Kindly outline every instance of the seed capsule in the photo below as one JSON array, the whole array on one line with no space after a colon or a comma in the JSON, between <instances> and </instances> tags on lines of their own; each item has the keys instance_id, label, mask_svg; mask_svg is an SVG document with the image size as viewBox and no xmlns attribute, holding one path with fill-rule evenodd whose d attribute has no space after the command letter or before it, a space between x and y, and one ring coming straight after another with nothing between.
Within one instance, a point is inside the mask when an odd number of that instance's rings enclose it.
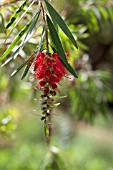
<instances>
[{"instance_id":1,"label":"seed capsule","mask_svg":"<svg viewBox=\"0 0 113 170\"><path fill-rule=\"evenodd\" d=\"M46 117L44 115L42 118L41 116L41 120L45 120Z\"/></svg>"},{"instance_id":2,"label":"seed capsule","mask_svg":"<svg viewBox=\"0 0 113 170\"><path fill-rule=\"evenodd\" d=\"M44 105L48 103L46 101L41 104Z\"/></svg>"},{"instance_id":3,"label":"seed capsule","mask_svg":"<svg viewBox=\"0 0 113 170\"><path fill-rule=\"evenodd\" d=\"M43 95L41 95L41 97L42 99L48 96L45 94Z\"/></svg>"},{"instance_id":4,"label":"seed capsule","mask_svg":"<svg viewBox=\"0 0 113 170\"><path fill-rule=\"evenodd\" d=\"M42 110L46 110L46 107L43 107Z\"/></svg>"},{"instance_id":5,"label":"seed capsule","mask_svg":"<svg viewBox=\"0 0 113 170\"><path fill-rule=\"evenodd\" d=\"M47 113L46 115L47 117L50 116L50 113Z\"/></svg>"},{"instance_id":6,"label":"seed capsule","mask_svg":"<svg viewBox=\"0 0 113 170\"><path fill-rule=\"evenodd\" d=\"M43 111L42 114L45 115L47 114L47 111Z\"/></svg>"}]
</instances>

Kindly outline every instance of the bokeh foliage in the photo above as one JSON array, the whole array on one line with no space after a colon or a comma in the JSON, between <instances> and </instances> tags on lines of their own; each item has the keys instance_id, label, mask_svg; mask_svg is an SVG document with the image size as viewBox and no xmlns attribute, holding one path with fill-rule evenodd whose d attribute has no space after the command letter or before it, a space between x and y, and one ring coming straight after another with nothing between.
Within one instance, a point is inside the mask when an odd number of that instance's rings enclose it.
<instances>
[{"instance_id":1,"label":"bokeh foliage","mask_svg":"<svg viewBox=\"0 0 113 170\"><path fill-rule=\"evenodd\" d=\"M56 110L54 114L62 112L60 116L61 121L57 116L53 115L57 122L55 128L58 129L59 125L65 129L55 130L55 134L52 141L56 146L58 142L62 149L61 153L54 153L50 152L47 161L47 166L44 157L47 153L47 149L43 141L42 129L42 125L40 121L40 117L30 114L36 107L36 114L40 116L39 102L39 91L33 94L38 99L33 102L32 92L36 83L32 82L33 78L30 71L29 74L23 81L21 80L22 70L12 78L10 78L11 73L22 63L27 59L35 49L41 38L41 34L42 30L41 26L36 30L34 35L27 43L18 55L16 60L13 60L3 68L0 68L0 138L1 142L0 145L1 149L0 154L0 169L9 170L13 169L17 170L22 169L34 170L40 167L50 170L55 167L54 156L57 163L60 162L63 168L65 162L65 168L75 170L75 169L84 170L95 169L93 170L113 169L112 160L113 151L112 149L112 141L101 144L106 137L106 132L104 137L100 140L94 138L94 136L91 137L75 132L76 127L73 127L76 123L78 119L90 122L102 121L104 116L106 122L112 122L113 92L113 77L112 79L113 70L112 66L113 62L113 38L112 34L113 30L113 3L109 0L62 0L62 2L57 1L51 3L58 8L58 11L61 11L63 16L66 20L66 22L76 38L79 49L77 51L75 48L58 27L59 33L62 38L62 42L65 48L70 55L70 61L73 67L77 68L77 72L79 77L76 81L71 75L69 83L65 79L60 88L60 95L67 95L68 97L61 99L61 105L58 110ZM0 54L1 56L8 46L13 41L15 34L16 36L32 17L36 8L36 4L31 8L17 25L3 46L6 36L4 29L14 12L23 1L18 2L0 7L1 8L0 17ZM7 34L10 32L14 25L13 25L7 30ZM109 125L108 130L113 129L112 125ZM104 126L108 126L108 124L104 122ZM18 44L17 46L14 50L18 49ZM28 6L26 6L24 10L25 11ZM109 139L109 131L107 134ZM56 5L61 2L61 5ZM15 132L14 131L17 125L17 128ZM10 58L11 54L7 57ZM4 60L1 65L6 61ZM69 141L68 145L66 141ZM63 145L61 144L63 140Z\"/></svg>"}]
</instances>

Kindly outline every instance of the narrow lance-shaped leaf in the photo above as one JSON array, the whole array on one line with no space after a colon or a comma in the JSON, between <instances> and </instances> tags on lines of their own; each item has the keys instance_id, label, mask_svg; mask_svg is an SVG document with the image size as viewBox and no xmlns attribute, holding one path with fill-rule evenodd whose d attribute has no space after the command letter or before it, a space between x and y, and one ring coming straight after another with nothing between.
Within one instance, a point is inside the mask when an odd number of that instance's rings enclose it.
<instances>
[{"instance_id":1,"label":"narrow lance-shaped leaf","mask_svg":"<svg viewBox=\"0 0 113 170\"><path fill-rule=\"evenodd\" d=\"M29 0L25 0L25 2L19 7L10 20L6 27L7 30L14 22L20 13L24 8L28 1Z\"/></svg>"},{"instance_id":2,"label":"narrow lance-shaped leaf","mask_svg":"<svg viewBox=\"0 0 113 170\"><path fill-rule=\"evenodd\" d=\"M58 53L58 51L54 48L56 47L54 47L51 45L50 45L54 53Z\"/></svg>"},{"instance_id":3,"label":"narrow lance-shaped leaf","mask_svg":"<svg viewBox=\"0 0 113 170\"><path fill-rule=\"evenodd\" d=\"M40 51L45 39L45 25L42 32L42 36L41 41L37 49L36 54L34 58L34 61L33 60L33 59L30 60L34 62L36 58L38 54ZM30 61L25 68L25 69L22 75L21 79L23 79L27 74L31 66Z\"/></svg>"},{"instance_id":4,"label":"narrow lance-shaped leaf","mask_svg":"<svg viewBox=\"0 0 113 170\"><path fill-rule=\"evenodd\" d=\"M37 48L35 58L34 56L34 61L32 62L34 62L36 58L42 47L44 43L46 30L46 29L45 25L43 28L41 41Z\"/></svg>"},{"instance_id":5,"label":"narrow lance-shaped leaf","mask_svg":"<svg viewBox=\"0 0 113 170\"><path fill-rule=\"evenodd\" d=\"M3 67L9 63L13 58L12 56L6 60L1 66L2 67Z\"/></svg>"},{"instance_id":6,"label":"narrow lance-shaped leaf","mask_svg":"<svg viewBox=\"0 0 113 170\"><path fill-rule=\"evenodd\" d=\"M35 60L38 54L41 49L42 46L44 42L45 36L45 28L44 26L42 33L42 38L40 43L35 53L37 54L35 56L34 59ZM27 74L31 66L30 61L25 68L25 70L23 71L21 79L23 79ZM32 59L30 60L34 62Z\"/></svg>"},{"instance_id":7,"label":"narrow lance-shaped leaf","mask_svg":"<svg viewBox=\"0 0 113 170\"><path fill-rule=\"evenodd\" d=\"M64 52L62 44L55 28L53 24L48 15L46 15L47 19L47 22L50 33L50 35L54 44L55 45L57 50L64 65L71 74L77 78L78 77L75 71L74 70L69 64L66 58L65 52Z\"/></svg>"},{"instance_id":8,"label":"narrow lance-shaped leaf","mask_svg":"<svg viewBox=\"0 0 113 170\"><path fill-rule=\"evenodd\" d=\"M25 36L25 37L22 42L16 50L12 55L9 60L8 58L2 66L7 65L5 64L9 64L7 63L16 58L19 53L19 52L25 45L27 43L34 33L34 30L33 30L36 24L40 14L40 10L38 10L33 18L33 19L29 28Z\"/></svg>"},{"instance_id":9,"label":"narrow lance-shaped leaf","mask_svg":"<svg viewBox=\"0 0 113 170\"><path fill-rule=\"evenodd\" d=\"M30 62L29 60L29 62L26 66L21 78L21 80L26 76L31 66L31 63L30 63L32 60L32 58Z\"/></svg>"},{"instance_id":10,"label":"narrow lance-shaped leaf","mask_svg":"<svg viewBox=\"0 0 113 170\"><path fill-rule=\"evenodd\" d=\"M34 60L35 60L38 54L41 49L42 46L44 42L45 36L45 26L42 33L42 38L40 43L37 49L36 53L36 57L34 57ZM27 66L26 66L21 78L22 79L26 76L31 66L31 63L29 62L34 61L33 60L31 57L31 61L29 61L28 65L27 63Z\"/></svg>"},{"instance_id":11,"label":"narrow lance-shaped leaf","mask_svg":"<svg viewBox=\"0 0 113 170\"><path fill-rule=\"evenodd\" d=\"M35 15L34 19L33 19L31 24L25 37L25 39L24 37L25 43L23 40L22 48L24 46L27 41L28 38L28 41L30 37L28 37L30 33L32 35L33 30L32 30L36 24L40 14L40 10L38 10ZM23 71L21 79L23 79L27 74L31 66L31 63L29 62L33 61L33 60L32 56L31 59L27 64L24 71ZM16 73L14 75L21 69L21 66L19 70L17 69L17 72L15 71L12 73ZM18 50L17 48L16 52L18 53L19 48ZM14 57L16 54L13 56ZM20 48L21 48L21 47L20 46Z\"/></svg>"},{"instance_id":12,"label":"narrow lance-shaped leaf","mask_svg":"<svg viewBox=\"0 0 113 170\"><path fill-rule=\"evenodd\" d=\"M13 27L8 35L5 40L4 43L5 45L5 43L15 28L23 17L31 7L33 5L34 1L35 0L33 0L29 6L22 15L17 21Z\"/></svg>"},{"instance_id":13,"label":"narrow lance-shaped leaf","mask_svg":"<svg viewBox=\"0 0 113 170\"><path fill-rule=\"evenodd\" d=\"M50 15L52 17L53 21L55 21L66 35L71 41L74 45L77 49L78 47L76 41L74 37L71 32L67 26L65 22L58 13L51 5L47 0L44 0L45 2Z\"/></svg>"},{"instance_id":14,"label":"narrow lance-shaped leaf","mask_svg":"<svg viewBox=\"0 0 113 170\"><path fill-rule=\"evenodd\" d=\"M0 60L4 59L11 51L19 41L28 29L32 22L32 18L28 23L16 37L13 42L12 42L8 48L0 58Z\"/></svg>"},{"instance_id":15,"label":"narrow lance-shaped leaf","mask_svg":"<svg viewBox=\"0 0 113 170\"><path fill-rule=\"evenodd\" d=\"M38 54L39 53L44 42L45 36L45 26L42 33L42 38L40 43L35 53L37 54L35 56L33 60L31 57L31 59L25 68L24 73L23 71L21 79L23 79L27 74L31 66L30 62L32 62L30 61L34 62Z\"/></svg>"},{"instance_id":16,"label":"narrow lance-shaped leaf","mask_svg":"<svg viewBox=\"0 0 113 170\"><path fill-rule=\"evenodd\" d=\"M47 124L45 122L44 127L44 132L46 137L48 138L50 134L49 133L49 128Z\"/></svg>"},{"instance_id":17,"label":"narrow lance-shaped leaf","mask_svg":"<svg viewBox=\"0 0 113 170\"><path fill-rule=\"evenodd\" d=\"M15 70L13 72L11 75L12 78L15 74L16 74L28 63L33 60L33 54L31 57L20 66Z\"/></svg>"},{"instance_id":18,"label":"narrow lance-shaped leaf","mask_svg":"<svg viewBox=\"0 0 113 170\"><path fill-rule=\"evenodd\" d=\"M2 13L0 11L1 20L0 24L1 30L3 33L6 33L6 31L4 23L4 19Z\"/></svg>"},{"instance_id":19,"label":"narrow lance-shaped leaf","mask_svg":"<svg viewBox=\"0 0 113 170\"><path fill-rule=\"evenodd\" d=\"M36 12L36 13L33 18L32 21L32 22L27 32L23 41L22 40L22 44L23 46L25 42L26 43L30 38L30 36L31 38L34 33L34 27L35 27L37 22L40 15L41 10L39 8ZM40 24L39 23L39 25L40 25Z\"/></svg>"},{"instance_id":20,"label":"narrow lance-shaped leaf","mask_svg":"<svg viewBox=\"0 0 113 170\"><path fill-rule=\"evenodd\" d=\"M25 41L26 43L26 39L29 34L32 34L30 33L34 30L32 30L34 27L38 19L40 14L40 9L36 14L35 16L37 16L36 19L36 21L34 18L34 21L31 25L25 37ZM21 79L25 79L24 78L27 74L31 66L30 61L25 68L24 73L23 71ZM37 14L38 14L39 15L37 15ZM32 62L32 59L31 60Z\"/></svg>"},{"instance_id":21,"label":"narrow lance-shaped leaf","mask_svg":"<svg viewBox=\"0 0 113 170\"><path fill-rule=\"evenodd\" d=\"M42 34L41 41L37 49L37 52L41 52L40 51L44 43L46 31L46 26L44 26L43 29Z\"/></svg>"}]
</instances>

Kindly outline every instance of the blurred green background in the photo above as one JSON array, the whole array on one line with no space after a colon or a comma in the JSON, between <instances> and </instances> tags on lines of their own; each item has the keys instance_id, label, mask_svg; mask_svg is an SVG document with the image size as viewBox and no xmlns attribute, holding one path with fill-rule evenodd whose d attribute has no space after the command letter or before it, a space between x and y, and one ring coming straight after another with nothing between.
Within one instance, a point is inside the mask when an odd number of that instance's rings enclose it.
<instances>
[{"instance_id":1,"label":"blurred green background","mask_svg":"<svg viewBox=\"0 0 113 170\"><path fill-rule=\"evenodd\" d=\"M21 80L22 70L18 74L11 78L10 76L13 71L32 54L39 42L41 29L36 30L34 35L24 48L20 52L16 59L10 62L0 69L0 170L113 170L113 89L113 24L113 4L112 0L55 0L51 2L56 9L60 12L63 17L76 38L79 48L77 51L74 47L59 29L59 33L61 37L65 49L69 52L71 65L77 70L79 78L75 80L71 74L68 82L65 78L59 87L60 92L56 97L56 101L61 103L60 106L53 108L53 132L51 146L49 150L45 142L43 130L43 124L40 119L41 112L40 107L40 92L33 90L36 84L33 80L32 72L23 80ZM13 26L6 32L4 30L5 26L16 9L24 1L19 1L12 4L10 0L8 6L7 4L8 0L0 3L0 54L1 56L9 44L13 41L14 37L23 27L29 20L33 14L33 12L37 7L37 3L33 5L31 9L26 13L25 17L21 20L8 39L4 46L3 43L6 37L6 33L9 33ZM0 62L0 66L6 61Z\"/></svg>"}]
</instances>

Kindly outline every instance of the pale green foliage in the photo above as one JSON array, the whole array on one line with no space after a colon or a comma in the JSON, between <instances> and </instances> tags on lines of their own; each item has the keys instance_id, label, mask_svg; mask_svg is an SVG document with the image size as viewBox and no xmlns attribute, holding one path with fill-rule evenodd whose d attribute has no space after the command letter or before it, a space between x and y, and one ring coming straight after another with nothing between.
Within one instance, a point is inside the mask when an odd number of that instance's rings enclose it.
<instances>
[{"instance_id":1,"label":"pale green foliage","mask_svg":"<svg viewBox=\"0 0 113 170\"><path fill-rule=\"evenodd\" d=\"M56 145L60 144L61 149L61 153L54 154L50 152L48 157L44 159L47 152L43 139L42 131L42 125L40 121L40 115L39 106L40 100L36 100L34 105L30 106L30 99L39 95L39 91L32 97L31 92L34 88L37 82L32 85L31 79L31 74L27 75L24 81L20 81L22 72L18 73L15 77L10 78L11 73L20 66L22 62L24 63L29 55L34 51L41 40L42 27L35 28L33 37L27 43L19 53L16 60L12 60L10 63L0 70L0 138L3 143L0 147L9 147L11 142L12 148L0 149L0 169L7 170L34 170L39 168L39 167L51 169L57 164L63 167L61 170L65 167L70 170L113 170L113 152L112 148L113 144L112 131L112 125L108 122L112 121L112 109L109 108L109 103L113 104L113 86L112 71L113 53L112 46L113 38L112 34L113 30L113 7L108 5L109 1L95 0L90 1L88 0L65 0L65 9L58 9L58 11L64 10L64 17L69 28L72 32L77 41L79 49L78 50L73 46L58 26L58 32L62 39L64 49L70 52L71 64L77 69L78 79L73 79L68 83L67 78L60 88L60 94L67 95L68 97L61 100L61 109L63 106L63 112L60 116L61 110L57 110L53 116L56 121L57 118L57 124L54 129L53 143ZM13 25L7 30L4 30L4 26L9 22L10 18L19 5L19 1L17 5L6 6L1 8L2 16L0 13L0 45L4 42L8 34L12 29L14 25ZM96 127L96 132L86 129L86 134L81 133L76 131L76 119L81 119L90 122L100 121L111 130L101 131L98 133L99 128ZM8 45L12 42L14 38L22 29L26 25L33 15L34 11L37 8L34 4L29 12L26 13L7 40L5 45L0 46L0 55L2 55ZM92 64L95 58L91 58L90 51L92 46L99 43L102 45L109 46L109 50L107 52L107 61L104 57L94 71L92 68ZM8 138L6 144L3 140L8 134L14 139L16 134L15 142ZM96 57L100 51L100 46L98 50L93 50L93 55L96 51ZM30 113L36 108L36 116ZM17 49L19 48L19 44L16 44L16 48L11 54ZM66 120L66 116L70 117L68 121ZM58 7L62 7L58 5L54 5ZM86 54L87 58L83 58ZM106 121L102 121L104 117ZM87 132L92 136L88 136ZM101 138L97 139L99 135ZM6 61L4 60L1 65ZM17 108L16 105L20 105ZM17 127L16 131L15 131L16 125ZM23 38L20 43L24 40ZM59 167L55 169L58 170Z\"/></svg>"},{"instance_id":2,"label":"pale green foliage","mask_svg":"<svg viewBox=\"0 0 113 170\"><path fill-rule=\"evenodd\" d=\"M79 119L83 119L82 118L88 121L93 121L95 117L96 117L100 114L101 114L107 118L108 114L110 111L108 106L108 102L112 102L113 100L113 93L112 86L110 83L111 79L112 81L112 77L108 72L102 71L95 71L87 70L89 71L81 72L79 75L79 80L75 82L75 86L74 84L70 92L70 97L72 110L72 114L79 118Z\"/></svg>"},{"instance_id":3,"label":"pale green foliage","mask_svg":"<svg viewBox=\"0 0 113 170\"><path fill-rule=\"evenodd\" d=\"M14 130L15 130L16 126L16 122L15 121L16 119L15 118L17 117L18 111L16 108L10 107L9 108L7 107L0 110L0 138L3 137L5 136L3 135L10 136L12 135Z\"/></svg>"}]
</instances>

